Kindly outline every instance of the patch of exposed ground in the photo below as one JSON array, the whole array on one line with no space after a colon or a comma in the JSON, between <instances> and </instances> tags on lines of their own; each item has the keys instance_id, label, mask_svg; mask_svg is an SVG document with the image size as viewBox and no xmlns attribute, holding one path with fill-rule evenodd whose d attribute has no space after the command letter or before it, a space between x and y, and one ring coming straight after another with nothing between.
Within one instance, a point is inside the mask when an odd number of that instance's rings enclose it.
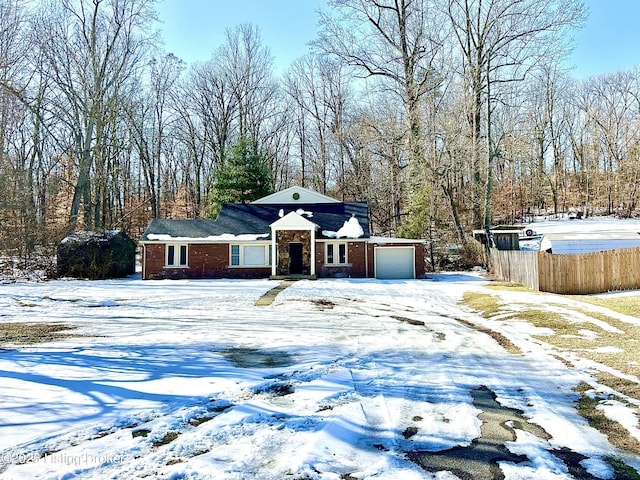
<instances>
[{"instance_id":1,"label":"patch of exposed ground","mask_svg":"<svg viewBox=\"0 0 640 480\"><path fill-rule=\"evenodd\" d=\"M564 341L572 350L576 350L583 357L606 365L628 375L637 375L640 370L640 325L622 321L609 315L584 308L565 307L567 311L554 326L549 327L555 329L562 328L566 330ZM605 329L593 323L577 322L571 318L573 312L598 321L608 325L612 329ZM591 331L595 332L595 335L584 335Z\"/></svg>"},{"instance_id":2,"label":"patch of exposed ground","mask_svg":"<svg viewBox=\"0 0 640 480\"><path fill-rule=\"evenodd\" d=\"M488 284L487 284L485 288L497 290L502 290L522 292L533 293L541 293L531 289L525 285L520 283L499 281L494 281Z\"/></svg>"},{"instance_id":3,"label":"patch of exposed ground","mask_svg":"<svg viewBox=\"0 0 640 480\"><path fill-rule=\"evenodd\" d=\"M48 342L58 340L64 336L74 336L66 332L74 329L75 327L63 324L55 323L33 323L13 322L11 323L0 323L0 345L5 344L32 344Z\"/></svg>"},{"instance_id":4,"label":"patch of exposed ground","mask_svg":"<svg viewBox=\"0 0 640 480\"><path fill-rule=\"evenodd\" d=\"M631 451L636 453L640 452L640 441L620 430L618 423L606 417L604 410L597 408L602 402L613 399L608 396L599 395L593 391L592 387L583 382L574 389L581 395L577 405L578 411L582 416L588 420L590 425L606 435L611 443L615 446L621 449ZM625 401L620 397L614 399L621 402Z\"/></svg>"},{"instance_id":5,"label":"patch of exposed ground","mask_svg":"<svg viewBox=\"0 0 640 480\"><path fill-rule=\"evenodd\" d=\"M522 352L520 348L518 347L505 336L502 334L491 329L486 328L475 324L469 321L457 318L455 320L473 329L486 334L492 337L493 339L510 353L515 354L521 354Z\"/></svg>"},{"instance_id":6,"label":"patch of exposed ground","mask_svg":"<svg viewBox=\"0 0 640 480\"><path fill-rule=\"evenodd\" d=\"M321 310L328 310L333 309L336 305L336 303L326 299L312 299L311 302L315 305Z\"/></svg>"},{"instance_id":7,"label":"patch of exposed ground","mask_svg":"<svg viewBox=\"0 0 640 480\"><path fill-rule=\"evenodd\" d=\"M474 406L483 412L477 417L482 421L481 436L465 447L461 446L442 451L434 452L421 451L407 452L408 457L427 471L434 473L444 471L451 472L463 480L495 480L504 479L504 475L499 466L500 462L522 463L530 461L528 457L511 453L505 444L516 440L516 429L525 431L544 440L551 438L543 428L528 421L519 410L504 407L497 402L495 394L485 386L481 386L471 391ZM597 480L581 464L587 457L567 449L557 450L550 448L548 452L564 462L572 476L584 480ZM616 473L616 478L634 478L617 475L623 469L612 462L612 467Z\"/></svg>"},{"instance_id":8,"label":"patch of exposed ground","mask_svg":"<svg viewBox=\"0 0 640 480\"><path fill-rule=\"evenodd\" d=\"M640 318L640 295L610 296L612 297L599 297L588 295L584 295L582 296L568 296L568 297L578 301L604 307L616 312L635 317Z\"/></svg>"},{"instance_id":9,"label":"patch of exposed ground","mask_svg":"<svg viewBox=\"0 0 640 480\"><path fill-rule=\"evenodd\" d=\"M501 322L510 320L527 322L546 331L532 337L553 347L557 353L554 357L562 359L567 353L591 360L602 366L600 371L594 371L593 377L599 384L607 386L621 394L614 399L627 405L640 419L640 412L636 403L631 405L629 398L640 401L640 383L635 380L640 364L640 326L587 308L575 307L558 303L552 303L533 305L521 303L502 304L497 295L474 292L466 292L462 303L479 312L485 319L499 318ZM586 396L583 391L578 407L579 413L589 421L592 426L608 436L612 444L640 455L640 444L621 423L606 419L603 410L595 407L609 399L601 396ZM636 303L625 302L621 308L618 304L618 311L627 310ZM565 361L568 368L574 368L570 362ZM604 306L597 298L593 303ZM487 333L493 336L490 326ZM574 300L583 298L572 296Z\"/></svg>"},{"instance_id":10,"label":"patch of exposed ground","mask_svg":"<svg viewBox=\"0 0 640 480\"><path fill-rule=\"evenodd\" d=\"M622 394L635 399L640 399L640 384L631 380L625 379L607 372L598 372L595 376L599 384L605 385L614 390ZM640 410L637 415L640 417Z\"/></svg>"},{"instance_id":11,"label":"patch of exposed ground","mask_svg":"<svg viewBox=\"0 0 640 480\"><path fill-rule=\"evenodd\" d=\"M233 348L220 352L231 361L236 366L240 368L273 368L284 367L292 365L295 360L292 355L284 351L268 350L263 350L248 348Z\"/></svg>"},{"instance_id":12,"label":"patch of exposed ground","mask_svg":"<svg viewBox=\"0 0 640 480\"><path fill-rule=\"evenodd\" d=\"M484 318L491 319L500 314L500 321L509 320L524 321L551 332L533 336L538 340L554 346L561 351L571 352L630 376L637 376L640 366L640 325L622 321L612 316L577 307L550 303L547 307L539 305L516 304L506 305L500 303L498 296L473 292L466 292L463 303L481 314ZM620 383L626 383L625 393L640 401L640 384L636 383L637 387L632 387L632 382L627 379L621 379ZM602 328L605 323L609 328ZM612 384L610 378L607 384Z\"/></svg>"},{"instance_id":13,"label":"patch of exposed ground","mask_svg":"<svg viewBox=\"0 0 640 480\"><path fill-rule=\"evenodd\" d=\"M153 426L153 420L139 425L130 425L132 437L146 439L142 442L145 443L152 449L159 449L170 444L176 440L184 433L192 429L197 428L233 407L233 404L225 400L211 399L206 407L205 411L188 419L176 429L167 431L163 433L155 429L164 427L162 424ZM207 453L209 451L206 449L195 450L187 455L182 455L167 459L165 462L166 466L185 462L188 457L193 457Z\"/></svg>"},{"instance_id":14,"label":"patch of exposed ground","mask_svg":"<svg viewBox=\"0 0 640 480\"><path fill-rule=\"evenodd\" d=\"M424 326L426 325L424 321L417 320L402 316L394 315L390 317L396 320L416 326Z\"/></svg>"},{"instance_id":15,"label":"patch of exposed ground","mask_svg":"<svg viewBox=\"0 0 640 480\"><path fill-rule=\"evenodd\" d=\"M172 442L178 438L180 434L180 432L174 431L169 431L160 439L153 442L152 441L153 448L157 448L161 446L170 444Z\"/></svg>"}]
</instances>

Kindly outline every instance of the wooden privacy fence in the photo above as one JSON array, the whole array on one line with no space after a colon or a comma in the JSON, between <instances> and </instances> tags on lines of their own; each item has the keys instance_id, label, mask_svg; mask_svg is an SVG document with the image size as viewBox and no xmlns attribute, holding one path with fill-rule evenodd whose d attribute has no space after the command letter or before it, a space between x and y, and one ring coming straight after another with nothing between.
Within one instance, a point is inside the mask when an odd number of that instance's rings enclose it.
<instances>
[{"instance_id":1,"label":"wooden privacy fence","mask_svg":"<svg viewBox=\"0 0 640 480\"><path fill-rule=\"evenodd\" d=\"M499 250L492 248L490 251L490 264L492 272L499 280L509 281L523 284L535 290L539 290L539 275L538 260L539 252L535 251L505 250Z\"/></svg>"},{"instance_id":2,"label":"wooden privacy fence","mask_svg":"<svg viewBox=\"0 0 640 480\"><path fill-rule=\"evenodd\" d=\"M492 271L499 280L521 283L535 290L564 294L585 294L624 290L640 289L640 247L579 254L552 254L544 252L526 251L502 251L490 249L490 262Z\"/></svg>"}]
</instances>

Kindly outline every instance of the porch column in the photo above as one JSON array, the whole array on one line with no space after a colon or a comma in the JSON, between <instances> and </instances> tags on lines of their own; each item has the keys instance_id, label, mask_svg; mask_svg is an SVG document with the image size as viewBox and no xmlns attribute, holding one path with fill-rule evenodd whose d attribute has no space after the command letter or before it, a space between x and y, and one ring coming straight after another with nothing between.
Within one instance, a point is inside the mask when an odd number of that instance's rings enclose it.
<instances>
[{"instance_id":1,"label":"porch column","mask_svg":"<svg viewBox=\"0 0 640 480\"><path fill-rule=\"evenodd\" d=\"M315 272L316 244L316 229L312 227L311 232L311 236L310 255L311 256L310 263L310 275L313 276L316 274Z\"/></svg>"},{"instance_id":2,"label":"porch column","mask_svg":"<svg viewBox=\"0 0 640 480\"><path fill-rule=\"evenodd\" d=\"M272 276L276 276L277 259L277 248L276 235L276 231L274 227L272 227L272 231L271 254L271 274Z\"/></svg>"}]
</instances>

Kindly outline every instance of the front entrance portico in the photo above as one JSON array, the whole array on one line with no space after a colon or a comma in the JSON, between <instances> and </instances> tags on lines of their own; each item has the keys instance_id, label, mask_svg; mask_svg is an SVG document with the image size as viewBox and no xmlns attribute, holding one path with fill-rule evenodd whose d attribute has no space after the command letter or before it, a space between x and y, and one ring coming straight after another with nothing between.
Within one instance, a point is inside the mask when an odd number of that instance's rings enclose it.
<instances>
[{"instance_id":1,"label":"front entrance portico","mask_svg":"<svg viewBox=\"0 0 640 480\"><path fill-rule=\"evenodd\" d=\"M290 212L271 225L272 235L272 276L305 275L315 276L315 246L317 225L295 212Z\"/></svg>"}]
</instances>

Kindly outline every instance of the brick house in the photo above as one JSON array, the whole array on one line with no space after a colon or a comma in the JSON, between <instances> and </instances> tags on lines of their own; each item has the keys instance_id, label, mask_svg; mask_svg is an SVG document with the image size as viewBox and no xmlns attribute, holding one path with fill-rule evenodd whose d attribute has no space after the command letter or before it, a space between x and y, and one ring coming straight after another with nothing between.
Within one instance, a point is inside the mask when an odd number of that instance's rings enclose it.
<instances>
[{"instance_id":1,"label":"brick house","mask_svg":"<svg viewBox=\"0 0 640 480\"><path fill-rule=\"evenodd\" d=\"M425 246L422 240L403 239L371 236L368 206L366 202L343 202L300 187L292 187L247 204L224 204L216 220L169 220L153 219L140 240L142 250L142 279L179 278L260 278L305 277L417 278L425 274Z\"/></svg>"}]
</instances>

